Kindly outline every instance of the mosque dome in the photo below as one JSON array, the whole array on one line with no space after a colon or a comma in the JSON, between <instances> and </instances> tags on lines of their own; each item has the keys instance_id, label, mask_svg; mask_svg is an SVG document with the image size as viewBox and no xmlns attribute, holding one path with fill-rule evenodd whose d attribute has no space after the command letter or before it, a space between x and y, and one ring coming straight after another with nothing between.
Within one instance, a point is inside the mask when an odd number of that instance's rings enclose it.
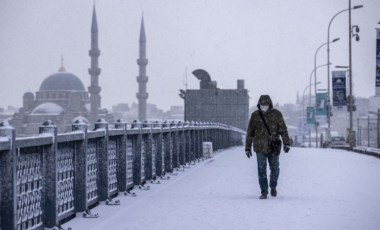
<instances>
[{"instance_id":1,"label":"mosque dome","mask_svg":"<svg viewBox=\"0 0 380 230\"><path fill-rule=\"evenodd\" d=\"M64 110L61 106L55 103L48 102L39 105L35 108L33 110L31 114L34 115L60 115Z\"/></svg>"},{"instance_id":2,"label":"mosque dome","mask_svg":"<svg viewBox=\"0 0 380 230\"><path fill-rule=\"evenodd\" d=\"M59 72L53 74L47 77L42 83L40 87L39 91L85 91L85 88L81 80L75 75L71 73L67 72L65 72L65 70L62 66Z\"/></svg>"}]
</instances>

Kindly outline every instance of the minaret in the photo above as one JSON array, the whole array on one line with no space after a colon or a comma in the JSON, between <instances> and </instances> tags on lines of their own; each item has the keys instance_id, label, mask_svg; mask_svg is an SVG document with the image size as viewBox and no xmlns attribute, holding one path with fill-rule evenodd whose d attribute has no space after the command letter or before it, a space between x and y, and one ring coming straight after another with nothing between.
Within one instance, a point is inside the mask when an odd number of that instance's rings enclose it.
<instances>
[{"instance_id":1,"label":"minaret","mask_svg":"<svg viewBox=\"0 0 380 230\"><path fill-rule=\"evenodd\" d=\"M100 55L100 51L98 47L98 27L95 6L94 4L93 11L92 19L91 34L91 48L89 51L89 55L91 58L91 68L89 68L89 73L91 77L91 84L88 88L90 95L91 113L90 117L90 121L93 125L96 120L98 115L98 112L101 106L101 99L100 95L101 87L99 87L99 82L98 77L100 74L101 70L98 66L98 58Z\"/></svg>"},{"instance_id":2,"label":"minaret","mask_svg":"<svg viewBox=\"0 0 380 230\"><path fill-rule=\"evenodd\" d=\"M137 81L139 85L139 90L137 94L136 94L138 101L138 117L139 121L143 121L142 122L146 120L146 109L148 94L146 91L146 83L148 82L148 78L146 75L146 65L148 64L148 60L146 58L146 40L144 24L144 19L142 16L141 25L139 43L139 59L137 59L137 63L139 67L139 76L137 77Z\"/></svg>"}]
</instances>

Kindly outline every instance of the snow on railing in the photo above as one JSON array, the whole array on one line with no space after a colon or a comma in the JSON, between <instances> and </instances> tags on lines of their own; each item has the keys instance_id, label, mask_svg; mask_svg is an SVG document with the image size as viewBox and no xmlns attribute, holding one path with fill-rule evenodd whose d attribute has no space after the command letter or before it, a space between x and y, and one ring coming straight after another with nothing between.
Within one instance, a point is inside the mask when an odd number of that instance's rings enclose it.
<instances>
[{"instance_id":1,"label":"snow on railing","mask_svg":"<svg viewBox=\"0 0 380 230\"><path fill-rule=\"evenodd\" d=\"M380 158L380 149L376 148L367 147L361 146L356 146L358 147L354 147L353 150L355 152L362 153L364 154L373 156L378 157Z\"/></svg>"},{"instance_id":2,"label":"snow on railing","mask_svg":"<svg viewBox=\"0 0 380 230\"><path fill-rule=\"evenodd\" d=\"M72 132L57 135L57 129L53 122L49 121L44 122L39 128L40 135L23 138L16 138L15 130L6 122L0 123L0 174L2 179L0 189L1 209L8 212L1 212L0 220L0 229L37 229L58 227L68 219L80 212L85 217L99 217L89 210L103 200L106 204L113 205L121 204L118 200L113 199L120 191L128 195L135 186L145 189L149 189L145 182L157 182L156 179L168 179L178 170L182 170L203 159L202 142L212 142L214 151L242 144L242 136L245 132L237 128L217 123L180 121L172 122L142 122L137 121L128 124L120 119L111 127L104 119L98 120L93 131L88 130L88 124L77 118L72 125Z\"/></svg>"}]
</instances>

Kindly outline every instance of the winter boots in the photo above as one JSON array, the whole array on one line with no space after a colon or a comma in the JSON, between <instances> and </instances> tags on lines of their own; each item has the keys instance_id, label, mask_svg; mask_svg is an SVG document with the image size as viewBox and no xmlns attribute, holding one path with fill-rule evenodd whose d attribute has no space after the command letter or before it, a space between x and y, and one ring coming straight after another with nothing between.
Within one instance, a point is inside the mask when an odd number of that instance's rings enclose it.
<instances>
[{"instance_id":1,"label":"winter boots","mask_svg":"<svg viewBox=\"0 0 380 230\"><path fill-rule=\"evenodd\" d=\"M271 187L271 193L270 191L271 195L271 196L276 197L277 196L277 192L276 187Z\"/></svg>"},{"instance_id":2,"label":"winter boots","mask_svg":"<svg viewBox=\"0 0 380 230\"><path fill-rule=\"evenodd\" d=\"M277 196L277 192L276 187L271 187L271 189L270 193L272 197L276 197ZM268 193L269 192L262 192L260 197L258 198L263 199L267 199Z\"/></svg>"},{"instance_id":3,"label":"winter boots","mask_svg":"<svg viewBox=\"0 0 380 230\"><path fill-rule=\"evenodd\" d=\"M258 198L261 199L267 199L267 197L268 193L266 192L262 192L260 197Z\"/></svg>"}]
</instances>

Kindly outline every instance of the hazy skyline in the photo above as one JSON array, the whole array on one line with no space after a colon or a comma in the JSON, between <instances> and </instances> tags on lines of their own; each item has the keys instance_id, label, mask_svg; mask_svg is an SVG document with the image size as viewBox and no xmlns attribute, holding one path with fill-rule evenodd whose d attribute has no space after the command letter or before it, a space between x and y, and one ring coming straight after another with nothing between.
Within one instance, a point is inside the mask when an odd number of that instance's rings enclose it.
<instances>
[{"instance_id":1,"label":"hazy skyline","mask_svg":"<svg viewBox=\"0 0 380 230\"><path fill-rule=\"evenodd\" d=\"M141 17L144 13L145 28L147 40L148 76L147 90L149 94L148 103L153 103L166 110L172 105L183 105L183 101L178 95L180 89L184 89L185 68L187 71L188 89L199 89L199 82L190 72L201 67L210 73L212 80L218 81L218 88L237 88L237 79L244 79L251 98L250 106L255 105L260 94L270 94L275 104L295 103L297 90L302 98L303 89L309 84L309 76L314 67L314 54L318 47L327 41L327 30L330 19L339 11L348 8L348 0L276 0L272 1L258 0L144 0L112 0L108 1L96 0L96 7L99 30L99 47L101 51L99 65L102 71L98 79L101 87L102 107L109 108L118 103L136 103L138 67L136 61L138 57L138 45ZM91 62L89 58L91 17L94 1L56 0L0 0L0 76L1 87L0 94L0 107L11 105L21 107L22 97L26 91L36 92L45 78L59 69L63 55L66 70L78 76L87 88L90 82L88 71ZM352 0L352 5L365 5L362 9L352 11L352 23L360 26L360 42L353 41L353 71L354 95L366 97L375 95L375 51L376 37L375 28L380 26L380 0ZM331 26L331 39L339 37L340 41L330 45L330 59L333 65L348 65L348 13L346 12L336 17ZM325 67L317 70L318 81L322 82L320 88L327 89L327 71ZM317 65L324 64L328 61L325 47L318 52Z\"/></svg>"}]
</instances>

